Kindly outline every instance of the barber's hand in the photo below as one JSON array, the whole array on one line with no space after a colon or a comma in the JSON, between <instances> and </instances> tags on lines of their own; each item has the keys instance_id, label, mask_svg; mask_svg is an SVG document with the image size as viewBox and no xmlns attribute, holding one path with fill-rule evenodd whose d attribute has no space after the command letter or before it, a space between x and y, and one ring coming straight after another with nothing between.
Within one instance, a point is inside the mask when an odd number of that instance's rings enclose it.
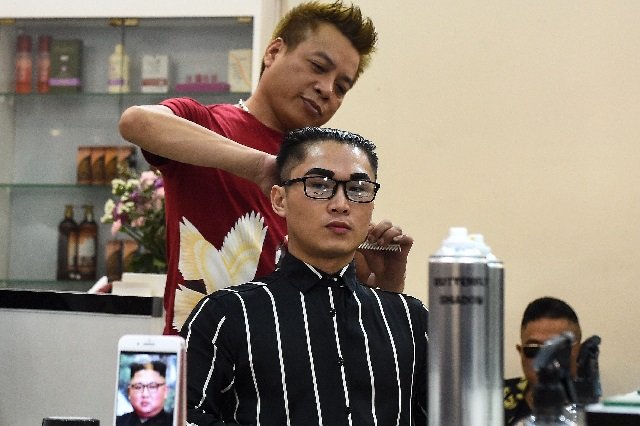
<instances>
[{"instance_id":1,"label":"barber's hand","mask_svg":"<svg viewBox=\"0 0 640 426\"><path fill-rule=\"evenodd\" d=\"M252 181L256 183L267 197L270 197L270 194L272 186L280 184L280 180L277 172L276 159L274 155L267 154L265 153L260 164L257 168L254 175L252 177Z\"/></svg>"},{"instance_id":2,"label":"barber's hand","mask_svg":"<svg viewBox=\"0 0 640 426\"><path fill-rule=\"evenodd\" d=\"M399 244L402 251L374 250L358 249L355 257L357 277L360 281L371 287L378 287L382 289L397 292L402 292L404 288L406 272L407 258L414 240L408 235L404 234L399 226L395 226L388 220L384 220L376 224L370 224L367 241L376 242L382 246L390 244Z\"/></svg>"}]
</instances>

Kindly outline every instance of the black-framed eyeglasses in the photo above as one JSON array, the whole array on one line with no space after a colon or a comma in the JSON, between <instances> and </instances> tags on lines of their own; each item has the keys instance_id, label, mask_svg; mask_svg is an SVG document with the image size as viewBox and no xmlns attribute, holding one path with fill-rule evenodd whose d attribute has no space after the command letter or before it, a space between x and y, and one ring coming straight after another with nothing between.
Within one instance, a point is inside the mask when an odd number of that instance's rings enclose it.
<instances>
[{"instance_id":1,"label":"black-framed eyeglasses","mask_svg":"<svg viewBox=\"0 0 640 426\"><path fill-rule=\"evenodd\" d=\"M304 192L307 197L314 199L327 200L332 198L336 194L338 186L342 184L345 196L348 200L358 203L369 203L373 201L380 186L377 182L359 179L351 180L337 180L324 176L305 176L288 180L281 183L281 186L289 186L298 182L302 182L304 186Z\"/></svg>"},{"instance_id":2,"label":"black-framed eyeglasses","mask_svg":"<svg viewBox=\"0 0 640 426\"><path fill-rule=\"evenodd\" d=\"M133 390L138 393L142 393L146 387L147 390L148 388L149 393L156 393L160 387L164 386L167 383L159 383L153 382L151 383L146 384L138 383L129 385L129 388Z\"/></svg>"}]
</instances>

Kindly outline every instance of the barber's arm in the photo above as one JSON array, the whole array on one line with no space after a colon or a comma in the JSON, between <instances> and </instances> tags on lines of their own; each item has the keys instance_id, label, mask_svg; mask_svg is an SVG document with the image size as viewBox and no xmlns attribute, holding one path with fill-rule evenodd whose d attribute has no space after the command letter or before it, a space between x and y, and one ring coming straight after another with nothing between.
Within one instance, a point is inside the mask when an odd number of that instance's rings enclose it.
<instances>
[{"instance_id":1,"label":"barber's arm","mask_svg":"<svg viewBox=\"0 0 640 426\"><path fill-rule=\"evenodd\" d=\"M141 105L130 107L124 111L119 121L119 130L124 139L155 155L190 164L221 169L258 184L265 194L269 194L272 185L276 183L275 157L258 150L245 146L220 135L206 128L174 114L169 107L162 105Z\"/></svg>"},{"instance_id":2,"label":"barber's arm","mask_svg":"<svg viewBox=\"0 0 640 426\"><path fill-rule=\"evenodd\" d=\"M395 226L388 220L383 220L378 223L370 225L367 241L372 243L374 242L383 247L393 244L397 244L401 247L399 251L385 250L375 250L359 249L355 257L358 279L369 286L395 292L403 292L405 283L407 258L414 241L412 237L403 233L399 226Z\"/></svg>"}]
</instances>

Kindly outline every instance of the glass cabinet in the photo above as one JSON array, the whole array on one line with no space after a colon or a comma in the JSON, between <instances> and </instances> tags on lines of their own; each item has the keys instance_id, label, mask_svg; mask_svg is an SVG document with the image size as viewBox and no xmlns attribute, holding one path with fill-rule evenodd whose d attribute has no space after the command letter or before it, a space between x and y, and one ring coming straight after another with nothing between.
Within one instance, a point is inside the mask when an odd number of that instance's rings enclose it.
<instances>
[{"instance_id":1,"label":"glass cabinet","mask_svg":"<svg viewBox=\"0 0 640 426\"><path fill-rule=\"evenodd\" d=\"M112 238L109 225L100 224L105 202L110 196L110 179L79 184L77 169L78 148L134 147L120 137L117 126L120 115L127 106L138 104L155 104L168 97L187 96L205 103L234 103L247 97L257 81L261 60L262 46L269 36L262 29L272 28L276 17L276 3L264 1L190 1L188 6L159 2L150 17L141 1L104 5L82 3L72 11L53 10L29 17L29 1L0 7L0 288L29 288L85 291L93 282L56 280L58 225L64 217L65 205L74 205L74 219L79 223L83 217L82 205L92 205L98 225L97 277L105 273L104 249L107 241ZM63 45L69 40L80 46L78 54L79 68L78 82L60 90L59 81L54 81L60 49L52 50L52 44ZM129 58L128 89L114 90L109 70L110 59L118 44ZM25 36L31 40L32 83L30 90L16 86L18 51ZM38 85L39 38L47 37L51 63L48 92ZM136 148L133 161L139 171L149 167ZM32 11L42 11L42 5L34 3Z\"/></svg>"}]
</instances>

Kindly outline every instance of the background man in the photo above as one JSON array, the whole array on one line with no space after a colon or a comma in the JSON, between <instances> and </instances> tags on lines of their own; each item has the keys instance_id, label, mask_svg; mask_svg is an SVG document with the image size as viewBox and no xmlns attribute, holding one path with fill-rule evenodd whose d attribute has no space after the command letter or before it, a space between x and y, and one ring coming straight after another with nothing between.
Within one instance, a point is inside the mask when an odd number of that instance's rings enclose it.
<instances>
[{"instance_id":1,"label":"background man","mask_svg":"<svg viewBox=\"0 0 640 426\"><path fill-rule=\"evenodd\" d=\"M565 302L559 299L551 297L542 297L531 302L525 309L521 324L521 342L516 348L520 356L524 377L512 378L505 381L504 397L505 425L515 425L518 421L531 415L533 406L533 389L537 382L537 375L533 367L533 361L538 352L545 341L566 331L571 331L574 335L577 343L571 348L570 368L572 377L576 377L577 367L577 358L580 350L581 330L577 315L573 309Z\"/></svg>"},{"instance_id":2,"label":"background man","mask_svg":"<svg viewBox=\"0 0 640 426\"><path fill-rule=\"evenodd\" d=\"M271 201L274 212L286 219L289 233L288 251L275 272L246 284L221 290L204 298L194 310L181 332L187 342L188 420L196 424L326 425L426 425L427 311L419 300L405 295L367 287L357 280L353 261L358 246L367 236L377 189L377 157L372 143L352 133L326 128L305 128L288 133L277 158L281 184L272 186ZM390 223L381 238L399 244L402 249L370 260L380 282L402 278L413 239Z\"/></svg>"},{"instance_id":3,"label":"background man","mask_svg":"<svg viewBox=\"0 0 640 426\"><path fill-rule=\"evenodd\" d=\"M131 370L131 379L128 388L128 397L134 411L118 416L116 420L116 426L137 426L141 425L152 426L172 426L172 413L164 411L164 406L168 393L168 388L166 382L166 365L160 361L153 361L145 364L133 363L130 368Z\"/></svg>"},{"instance_id":4,"label":"background man","mask_svg":"<svg viewBox=\"0 0 640 426\"><path fill-rule=\"evenodd\" d=\"M165 334L174 333L174 301L176 289L185 281L178 268L180 253L180 224L185 218L210 243L218 249L241 218L257 214L264 219L267 230L264 240L255 242L257 271L258 276L273 271L277 248L283 244L286 233L284 220L273 212L266 195L276 179L273 153L277 153L284 132L309 125L321 126L331 118L368 64L378 36L370 19L363 17L358 7L345 5L340 1L330 4L304 3L291 10L279 23L263 57L263 70L257 87L249 99L236 105L203 105L192 99L168 99L160 105L131 107L122 114L119 130L125 139L141 147L148 162L163 173L166 198L167 248L168 270L164 301L166 313ZM368 270L363 266L358 269L369 279ZM206 292L194 282L187 285ZM375 277L371 276L370 284L375 285Z\"/></svg>"}]
</instances>

